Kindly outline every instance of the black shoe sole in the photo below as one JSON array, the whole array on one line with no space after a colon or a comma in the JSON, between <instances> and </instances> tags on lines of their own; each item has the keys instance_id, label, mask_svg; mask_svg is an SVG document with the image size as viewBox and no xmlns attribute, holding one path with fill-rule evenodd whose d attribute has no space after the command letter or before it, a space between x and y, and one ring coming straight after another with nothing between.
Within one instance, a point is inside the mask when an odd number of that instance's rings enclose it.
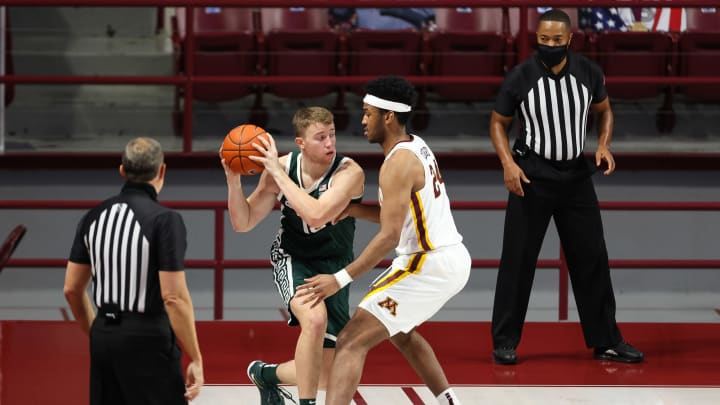
<instances>
[{"instance_id":1,"label":"black shoe sole","mask_svg":"<svg viewBox=\"0 0 720 405\"><path fill-rule=\"evenodd\" d=\"M644 361L644 358L630 358L614 356L609 356L601 354L597 355L598 354L594 355L594 359L599 360L611 361L623 363L639 363Z\"/></svg>"}]
</instances>

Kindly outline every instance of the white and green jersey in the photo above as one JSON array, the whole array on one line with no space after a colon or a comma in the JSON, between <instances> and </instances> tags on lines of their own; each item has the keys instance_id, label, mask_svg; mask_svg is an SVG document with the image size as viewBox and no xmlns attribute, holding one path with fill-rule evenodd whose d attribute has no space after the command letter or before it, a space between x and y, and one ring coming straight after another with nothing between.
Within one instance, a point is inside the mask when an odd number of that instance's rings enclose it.
<instances>
[{"instance_id":1,"label":"white and green jersey","mask_svg":"<svg viewBox=\"0 0 720 405\"><path fill-rule=\"evenodd\" d=\"M282 193L278 197L281 204L281 224L278 236L282 250L294 258L303 259L317 259L337 257L353 257L353 242L355 227L355 219L351 217L346 218L335 225L328 223L318 228L314 228L305 223L295 211ZM318 198L332 186L333 176L350 159L339 154L336 155L328 170L315 184L307 185L303 184L301 169L302 154L298 151L290 152L285 168L289 177L302 189L314 198ZM353 198L352 202L361 202L362 195Z\"/></svg>"}]
</instances>

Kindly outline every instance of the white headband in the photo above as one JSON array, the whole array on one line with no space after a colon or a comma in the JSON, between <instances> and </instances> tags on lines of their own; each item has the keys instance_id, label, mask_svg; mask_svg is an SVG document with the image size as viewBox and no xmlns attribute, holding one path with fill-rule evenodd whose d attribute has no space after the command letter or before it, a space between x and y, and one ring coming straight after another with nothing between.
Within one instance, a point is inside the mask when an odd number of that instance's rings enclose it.
<instances>
[{"instance_id":1,"label":"white headband","mask_svg":"<svg viewBox=\"0 0 720 405\"><path fill-rule=\"evenodd\" d=\"M407 112L411 111L411 106L403 103L387 100L374 96L370 94L366 94L363 100L363 102L381 109L398 112Z\"/></svg>"}]
</instances>

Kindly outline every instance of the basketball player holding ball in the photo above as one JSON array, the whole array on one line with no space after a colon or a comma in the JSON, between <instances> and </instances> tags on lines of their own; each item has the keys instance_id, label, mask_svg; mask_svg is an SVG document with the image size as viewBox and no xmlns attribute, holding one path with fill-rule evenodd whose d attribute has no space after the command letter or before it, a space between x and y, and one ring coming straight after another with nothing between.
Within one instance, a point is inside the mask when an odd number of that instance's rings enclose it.
<instances>
[{"instance_id":1,"label":"basketball player holding ball","mask_svg":"<svg viewBox=\"0 0 720 405\"><path fill-rule=\"evenodd\" d=\"M247 370L249 378L259 388L262 404L284 404L284 399L291 395L277 384L297 384L300 405L315 404L318 389L325 389L328 373L333 360L336 336L349 320L349 289L345 288L315 307L294 297L297 287L305 283L305 279L320 274L330 274L352 262L355 219L348 217L336 223L332 223L351 202L360 202L363 193L364 173L356 162L336 152L336 139L332 112L322 107L307 107L297 111L293 119L297 150L279 158L273 136L259 137L253 144L259 155L247 157L264 168L254 191L246 197L241 184L242 174L230 168L226 148L221 148L221 162L226 174L228 187L228 208L233 229L237 232L248 232L270 214L279 197L282 213L279 232L271 248L271 259L275 284L290 313L289 326L300 325L301 331L296 346L294 359L280 364L268 364L259 360L251 362Z\"/></svg>"}]
</instances>

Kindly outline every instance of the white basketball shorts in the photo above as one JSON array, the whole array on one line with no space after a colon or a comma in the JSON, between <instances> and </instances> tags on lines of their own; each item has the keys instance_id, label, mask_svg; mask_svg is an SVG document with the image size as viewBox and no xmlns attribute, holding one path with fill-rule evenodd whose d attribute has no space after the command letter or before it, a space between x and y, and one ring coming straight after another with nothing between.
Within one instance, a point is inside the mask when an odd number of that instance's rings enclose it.
<instances>
[{"instance_id":1,"label":"white basketball shorts","mask_svg":"<svg viewBox=\"0 0 720 405\"><path fill-rule=\"evenodd\" d=\"M358 306L373 314L386 328L391 337L400 332L407 333L430 318L442 308L445 303L462 289L468 281L471 267L471 257L463 243L455 245L443 247L431 251L399 256L394 259L391 266L372 283L370 290Z\"/></svg>"}]
</instances>

